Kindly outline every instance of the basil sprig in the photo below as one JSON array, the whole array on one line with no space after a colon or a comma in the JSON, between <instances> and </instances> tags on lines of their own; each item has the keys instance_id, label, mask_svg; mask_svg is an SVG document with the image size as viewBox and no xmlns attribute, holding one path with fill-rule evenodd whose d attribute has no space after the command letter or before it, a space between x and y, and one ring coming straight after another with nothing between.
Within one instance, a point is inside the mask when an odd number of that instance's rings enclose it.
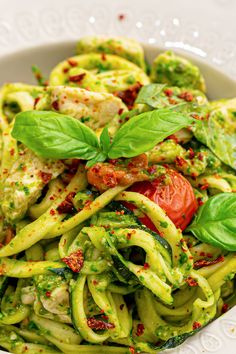
<instances>
[{"instance_id":1,"label":"basil sprig","mask_svg":"<svg viewBox=\"0 0 236 354\"><path fill-rule=\"evenodd\" d=\"M197 239L201 241L212 245L228 251L236 251L236 193L222 193L209 198L208 200L204 205L200 207L199 211L195 219L192 224L188 227L187 231L191 231Z\"/></svg>"},{"instance_id":2,"label":"basil sprig","mask_svg":"<svg viewBox=\"0 0 236 354\"><path fill-rule=\"evenodd\" d=\"M12 135L14 138L23 143L41 157L56 159L79 158L89 160L88 164L91 165L99 161L104 161L108 158L133 157L138 155L151 149L158 143L162 141L167 137L184 127L191 125L194 119L180 113L167 109L161 109L140 114L132 118L120 128L111 141L107 127L104 128L99 140L93 130L74 118L51 111L32 111L22 112L16 115L15 123L13 128Z\"/></svg>"}]
</instances>

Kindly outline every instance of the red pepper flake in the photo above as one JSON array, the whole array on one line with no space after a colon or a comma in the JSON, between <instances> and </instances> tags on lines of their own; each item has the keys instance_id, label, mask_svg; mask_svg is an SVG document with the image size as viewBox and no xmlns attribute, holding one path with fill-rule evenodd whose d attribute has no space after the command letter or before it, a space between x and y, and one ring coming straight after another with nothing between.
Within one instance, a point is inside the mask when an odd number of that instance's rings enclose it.
<instances>
[{"instance_id":1,"label":"red pepper flake","mask_svg":"<svg viewBox=\"0 0 236 354\"><path fill-rule=\"evenodd\" d=\"M183 92L177 96L180 98L183 99L188 102L192 102L194 98L191 92L185 91L187 92Z\"/></svg>"},{"instance_id":2,"label":"red pepper flake","mask_svg":"<svg viewBox=\"0 0 236 354\"><path fill-rule=\"evenodd\" d=\"M195 153L191 147L189 149L189 158L192 159L194 158L195 154Z\"/></svg>"},{"instance_id":3,"label":"red pepper flake","mask_svg":"<svg viewBox=\"0 0 236 354\"><path fill-rule=\"evenodd\" d=\"M121 115L123 113L124 109L122 108L121 107L118 111L118 115Z\"/></svg>"},{"instance_id":4,"label":"red pepper flake","mask_svg":"<svg viewBox=\"0 0 236 354\"><path fill-rule=\"evenodd\" d=\"M42 180L44 184L46 184L51 180L52 176L52 175L53 174L49 173L43 171L39 171L39 175Z\"/></svg>"},{"instance_id":5,"label":"red pepper flake","mask_svg":"<svg viewBox=\"0 0 236 354\"><path fill-rule=\"evenodd\" d=\"M92 281L93 285L96 285L94 286L98 285L98 281L97 280L94 280Z\"/></svg>"},{"instance_id":6,"label":"red pepper flake","mask_svg":"<svg viewBox=\"0 0 236 354\"><path fill-rule=\"evenodd\" d=\"M118 163L118 159L110 159L109 162L110 164L115 165Z\"/></svg>"},{"instance_id":7,"label":"red pepper flake","mask_svg":"<svg viewBox=\"0 0 236 354\"><path fill-rule=\"evenodd\" d=\"M50 213L52 216L56 214L56 212L53 208L52 210L51 208Z\"/></svg>"},{"instance_id":8,"label":"red pepper flake","mask_svg":"<svg viewBox=\"0 0 236 354\"><path fill-rule=\"evenodd\" d=\"M97 319L93 317L87 319L87 323L90 328L97 330L108 330L116 328L114 327L116 326L112 323L107 322L100 320Z\"/></svg>"},{"instance_id":9,"label":"red pepper flake","mask_svg":"<svg viewBox=\"0 0 236 354\"><path fill-rule=\"evenodd\" d=\"M86 73L80 73L82 74L74 75L69 77L69 81L77 84L80 84L82 80L83 80L86 75Z\"/></svg>"},{"instance_id":10,"label":"red pepper flake","mask_svg":"<svg viewBox=\"0 0 236 354\"><path fill-rule=\"evenodd\" d=\"M48 291L45 293L46 297L49 297L47 298L51 297L51 293L52 292Z\"/></svg>"},{"instance_id":11,"label":"red pepper flake","mask_svg":"<svg viewBox=\"0 0 236 354\"><path fill-rule=\"evenodd\" d=\"M130 346L129 349L130 353L132 354L136 354L135 348Z\"/></svg>"},{"instance_id":12,"label":"red pepper flake","mask_svg":"<svg viewBox=\"0 0 236 354\"><path fill-rule=\"evenodd\" d=\"M149 167L148 167L147 171L150 175L155 174L157 169L156 166L151 166Z\"/></svg>"},{"instance_id":13,"label":"red pepper flake","mask_svg":"<svg viewBox=\"0 0 236 354\"><path fill-rule=\"evenodd\" d=\"M179 102L171 97L168 97L168 102L173 105L175 105Z\"/></svg>"},{"instance_id":14,"label":"red pepper flake","mask_svg":"<svg viewBox=\"0 0 236 354\"><path fill-rule=\"evenodd\" d=\"M64 201L59 205L57 209L59 214L69 213L73 213L74 210L73 199L76 194L75 192L70 192L66 197Z\"/></svg>"},{"instance_id":15,"label":"red pepper flake","mask_svg":"<svg viewBox=\"0 0 236 354\"><path fill-rule=\"evenodd\" d=\"M150 265L148 263L144 263L143 268L146 270L150 268Z\"/></svg>"},{"instance_id":16,"label":"red pepper flake","mask_svg":"<svg viewBox=\"0 0 236 354\"><path fill-rule=\"evenodd\" d=\"M201 197L198 197L197 200L199 206L203 205L204 203Z\"/></svg>"},{"instance_id":17,"label":"red pepper flake","mask_svg":"<svg viewBox=\"0 0 236 354\"><path fill-rule=\"evenodd\" d=\"M206 183L200 187L201 190L205 190L209 188L209 184L207 183Z\"/></svg>"},{"instance_id":18,"label":"red pepper flake","mask_svg":"<svg viewBox=\"0 0 236 354\"><path fill-rule=\"evenodd\" d=\"M177 144L179 141L179 139L175 136L177 135L173 134L169 136L168 135L167 139L170 139L176 142Z\"/></svg>"},{"instance_id":19,"label":"red pepper flake","mask_svg":"<svg viewBox=\"0 0 236 354\"><path fill-rule=\"evenodd\" d=\"M91 200L87 200L85 203L84 208L86 209L90 209L90 206L92 202Z\"/></svg>"},{"instance_id":20,"label":"red pepper flake","mask_svg":"<svg viewBox=\"0 0 236 354\"><path fill-rule=\"evenodd\" d=\"M205 252L200 252L200 256L203 257L207 256L206 255Z\"/></svg>"},{"instance_id":21,"label":"red pepper flake","mask_svg":"<svg viewBox=\"0 0 236 354\"><path fill-rule=\"evenodd\" d=\"M229 305L226 303L224 303L222 307L221 312L222 314L226 313L229 309Z\"/></svg>"},{"instance_id":22,"label":"red pepper flake","mask_svg":"<svg viewBox=\"0 0 236 354\"><path fill-rule=\"evenodd\" d=\"M104 61L106 61L107 58L105 53L102 53L101 55L101 59Z\"/></svg>"},{"instance_id":23,"label":"red pepper flake","mask_svg":"<svg viewBox=\"0 0 236 354\"><path fill-rule=\"evenodd\" d=\"M123 21L125 18L126 17L125 14L119 14L118 16L118 20L121 21Z\"/></svg>"},{"instance_id":24,"label":"red pepper flake","mask_svg":"<svg viewBox=\"0 0 236 354\"><path fill-rule=\"evenodd\" d=\"M100 171L101 167L101 166L94 165L96 166L92 167L91 171L95 173L98 173Z\"/></svg>"},{"instance_id":25,"label":"red pepper flake","mask_svg":"<svg viewBox=\"0 0 236 354\"><path fill-rule=\"evenodd\" d=\"M128 233L127 234L127 239L130 240L132 236L132 233L130 232Z\"/></svg>"},{"instance_id":26,"label":"red pepper flake","mask_svg":"<svg viewBox=\"0 0 236 354\"><path fill-rule=\"evenodd\" d=\"M208 260L204 259L200 260L194 262L194 269L199 269L203 267L213 265L224 261L224 256L220 256L214 260Z\"/></svg>"},{"instance_id":27,"label":"red pepper flake","mask_svg":"<svg viewBox=\"0 0 236 354\"><path fill-rule=\"evenodd\" d=\"M203 161L204 156L203 155L202 153L198 153L197 158L198 156L198 160Z\"/></svg>"},{"instance_id":28,"label":"red pepper flake","mask_svg":"<svg viewBox=\"0 0 236 354\"><path fill-rule=\"evenodd\" d=\"M78 63L74 60L72 59L68 59L67 61L70 66L73 67L79 66L78 65Z\"/></svg>"},{"instance_id":29,"label":"red pepper flake","mask_svg":"<svg viewBox=\"0 0 236 354\"><path fill-rule=\"evenodd\" d=\"M11 149L10 150L10 155L13 156L15 152L15 149L13 148Z\"/></svg>"},{"instance_id":30,"label":"red pepper flake","mask_svg":"<svg viewBox=\"0 0 236 354\"><path fill-rule=\"evenodd\" d=\"M185 161L182 157L178 156L177 156L174 162L175 162L177 166L181 167L185 165L187 163L186 160Z\"/></svg>"},{"instance_id":31,"label":"red pepper flake","mask_svg":"<svg viewBox=\"0 0 236 354\"><path fill-rule=\"evenodd\" d=\"M213 255L211 253L207 253L206 256L209 258L213 258Z\"/></svg>"},{"instance_id":32,"label":"red pepper flake","mask_svg":"<svg viewBox=\"0 0 236 354\"><path fill-rule=\"evenodd\" d=\"M194 279L192 277L188 277L186 280L187 284L192 287L198 286L198 282Z\"/></svg>"},{"instance_id":33,"label":"red pepper flake","mask_svg":"<svg viewBox=\"0 0 236 354\"><path fill-rule=\"evenodd\" d=\"M36 97L34 101L34 108L35 110L37 103L40 101L40 97Z\"/></svg>"},{"instance_id":34,"label":"red pepper flake","mask_svg":"<svg viewBox=\"0 0 236 354\"><path fill-rule=\"evenodd\" d=\"M173 90L172 90L168 88L164 90L164 92L167 97L169 97L173 96Z\"/></svg>"},{"instance_id":35,"label":"red pepper flake","mask_svg":"<svg viewBox=\"0 0 236 354\"><path fill-rule=\"evenodd\" d=\"M201 328L202 325L198 322L194 322L193 325L193 330L195 330Z\"/></svg>"},{"instance_id":36,"label":"red pepper flake","mask_svg":"<svg viewBox=\"0 0 236 354\"><path fill-rule=\"evenodd\" d=\"M59 102L60 101L56 100L52 102L52 107L55 109L53 110L59 111Z\"/></svg>"},{"instance_id":37,"label":"red pepper flake","mask_svg":"<svg viewBox=\"0 0 236 354\"><path fill-rule=\"evenodd\" d=\"M194 119L202 121L206 119L204 117L194 113L195 114L191 114L191 115Z\"/></svg>"},{"instance_id":38,"label":"red pepper flake","mask_svg":"<svg viewBox=\"0 0 236 354\"><path fill-rule=\"evenodd\" d=\"M128 109L132 109L135 101L141 88L143 85L139 82L136 83L128 88L127 90L122 91L118 91L113 94L117 97L118 97L127 105Z\"/></svg>"},{"instance_id":39,"label":"red pepper flake","mask_svg":"<svg viewBox=\"0 0 236 354\"><path fill-rule=\"evenodd\" d=\"M63 69L63 73L66 73L64 74L68 73L69 69L68 67L64 68Z\"/></svg>"},{"instance_id":40,"label":"red pepper flake","mask_svg":"<svg viewBox=\"0 0 236 354\"><path fill-rule=\"evenodd\" d=\"M136 334L137 336L141 336L144 332L145 327L144 326L142 323L140 323L137 325L137 329Z\"/></svg>"},{"instance_id":41,"label":"red pepper flake","mask_svg":"<svg viewBox=\"0 0 236 354\"><path fill-rule=\"evenodd\" d=\"M81 249L78 249L77 251L70 254L69 256L62 258L62 261L67 264L67 265L73 272L78 273L79 273L82 268L84 263L84 259L83 252Z\"/></svg>"}]
</instances>

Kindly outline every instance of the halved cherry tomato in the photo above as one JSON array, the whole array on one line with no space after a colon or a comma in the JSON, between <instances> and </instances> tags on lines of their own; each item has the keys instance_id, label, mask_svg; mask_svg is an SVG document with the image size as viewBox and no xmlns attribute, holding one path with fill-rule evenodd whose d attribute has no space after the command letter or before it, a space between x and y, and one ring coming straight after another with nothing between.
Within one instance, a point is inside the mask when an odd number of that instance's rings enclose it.
<instances>
[{"instance_id":1,"label":"halved cherry tomato","mask_svg":"<svg viewBox=\"0 0 236 354\"><path fill-rule=\"evenodd\" d=\"M190 222L194 214L198 208L198 204L191 185L188 180L179 173L173 170L168 168L165 175L160 176L151 182L150 181L138 182L132 185L129 190L135 192L142 194L159 205L163 209L165 210L168 216L173 222L177 228L185 229ZM139 218L141 222L153 231L157 231L156 228L150 219L146 216ZM136 208L130 203L125 204L129 209L133 210Z\"/></svg>"}]
</instances>

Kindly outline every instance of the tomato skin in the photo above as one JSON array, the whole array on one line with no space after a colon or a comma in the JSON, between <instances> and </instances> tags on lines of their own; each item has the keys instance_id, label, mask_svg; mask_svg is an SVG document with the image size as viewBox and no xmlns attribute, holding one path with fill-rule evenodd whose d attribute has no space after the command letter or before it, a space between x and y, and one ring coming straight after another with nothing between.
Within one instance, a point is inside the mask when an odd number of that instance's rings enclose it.
<instances>
[{"instance_id":1,"label":"tomato skin","mask_svg":"<svg viewBox=\"0 0 236 354\"><path fill-rule=\"evenodd\" d=\"M179 173L173 170L168 168L165 175L163 175L150 182L151 181L138 182L131 186L130 191L136 192L144 195L157 204L166 211L168 217L172 220L176 227L183 230L187 227L198 208L198 204L191 185L186 178ZM151 220L146 215L139 220L152 230L157 231ZM133 210L133 206L128 205L129 208Z\"/></svg>"}]
</instances>

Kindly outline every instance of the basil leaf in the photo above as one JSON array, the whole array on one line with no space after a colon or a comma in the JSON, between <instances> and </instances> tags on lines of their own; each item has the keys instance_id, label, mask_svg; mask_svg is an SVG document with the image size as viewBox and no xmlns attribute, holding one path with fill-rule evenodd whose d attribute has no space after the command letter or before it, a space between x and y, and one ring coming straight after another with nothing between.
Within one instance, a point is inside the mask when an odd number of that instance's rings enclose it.
<instances>
[{"instance_id":1,"label":"basil leaf","mask_svg":"<svg viewBox=\"0 0 236 354\"><path fill-rule=\"evenodd\" d=\"M197 238L201 241L226 250L231 251L236 251L236 193L222 193L209 198L208 200L204 205L200 207L198 214L192 224L188 227L187 231L191 231L194 235Z\"/></svg>"},{"instance_id":2,"label":"basil leaf","mask_svg":"<svg viewBox=\"0 0 236 354\"><path fill-rule=\"evenodd\" d=\"M106 160L107 158L107 154L106 154L102 152L98 152L96 156L88 161L86 164L86 167L90 168L91 167L98 162L102 162Z\"/></svg>"},{"instance_id":3,"label":"basil leaf","mask_svg":"<svg viewBox=\"0 0 236 354\"><path fill-rule=\"evenodd\" d=\"M213 112L210 116L208 120L202 122L202 126L200 127L196 126L196 128L194 131L194 135L197 140L204 144L223 162L231 167L236 170L236 133L227 133L222 126L222 124L218 118L218 112Z\"/></svg>"},{"instance_id":4,"label":"basil leaf","mask_svg":"<svg viewBox=\"0 0 236 354\"><path fill-rule=\"evenodd\" d=\"M110 145L111 143L109 134L108 127L105 127L102 132L100 136L100 141L101 147L103 152L107 154L108 150L109 152Z\"/></svg>"},{"instance_id":5,"label":"basil leaf","mask_svg":"<svg viewBox=\"0 0 236 354\"><path fill-rule=\"evenodd\" d=\"M158 84L152 83L154 84L151 84L143 86L139 92L138 96L136 99L135 103L146 104L154 108L158 107L159 105L159 101L157 101L158 98L162 92L166 84Z\"/></svg>"},{"instance_id":6,"label":"basil leaf","mask_svg":"<svg viewBox=\"0 0 236 354\"><path fill-rule=\"evenodd\" d=\"M23 143L37 154L45 158L62 159L71 158L93 159L100 151L99 142L94 132L88 127L79 121L75 119L65 115L50 111L28 111L17 114L12 134L14 138Z\"/></svg>"},{"instance_id":7,"label":"basil leaf","mask_svg":"<svg viewBox=\"0 0 236 354\"><path fill-rule=\"evenodd\" d=\"M162 141L168 136L185 127L190 125L194 120L194 119L182 114L169 109L162 109L143 113L137 116L132 118L119 129L115 136L108 153L109 158L128 157L134 157L151 149L158 143Z\"/></svg>"}]
</instances>

